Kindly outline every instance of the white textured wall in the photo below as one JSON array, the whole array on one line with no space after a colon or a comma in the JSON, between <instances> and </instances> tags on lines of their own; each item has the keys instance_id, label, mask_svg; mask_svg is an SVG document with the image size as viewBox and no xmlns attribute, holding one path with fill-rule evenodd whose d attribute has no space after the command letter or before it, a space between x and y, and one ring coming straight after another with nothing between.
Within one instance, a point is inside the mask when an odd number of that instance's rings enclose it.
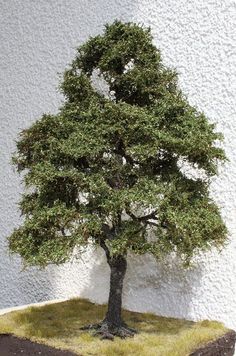
<instances>
[{"instance_id":1,"label":"white textured wall","mask_svg":"<svg viewBox=\"0 0 236 356\"><path fill-rule=\"evenodd\" d=\"M218 122L218 128L225 134L225 148L230 161L222 170L220 177L215 180L212 187L212 193L222 208L222 212L231 234L232 241L221 255L214 253L199 260L199 267L186 273L173 266L168 271L165 267L157 266L153 260L144 257L140 259L134 258L130 259L124 294L124 306L137 310L151 311L165 315L197 319L202 318L220 319L230 326L236 328L236 147L236 32L234 28L236 21L236 0L135 0L0 0L0 154L0 224L1 228L0 251L0 308L49 299L78 295L85 296L100 302L106 302L108 288L108 270L101 251L95 255L92 251L82 257L81 262L58 268L50 267L45 272L34 269L21 273L20 259L9 257L5 237L21 222L17 205L21 193L20 180L9 164L11 154L14 150L14 141L19 130L27 127L44 112L56 112L59 104L62 99L56 89L58 84L58 75L73 58L76 48L91 35L99 33L105 23L117 18L124 20L131 20L151 26L155 42L161 49L166 64L176 67L180 75L180 84L192 103L200 108L214 121Z\"/></svg>"}]
</instances>

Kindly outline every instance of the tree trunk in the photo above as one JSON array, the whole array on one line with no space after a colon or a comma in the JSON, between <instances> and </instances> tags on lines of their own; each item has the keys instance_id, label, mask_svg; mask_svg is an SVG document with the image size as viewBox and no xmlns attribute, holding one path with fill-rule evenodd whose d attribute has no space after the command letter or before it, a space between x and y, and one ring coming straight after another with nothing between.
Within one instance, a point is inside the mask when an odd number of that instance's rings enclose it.
<instances>
[{"instance_id":1,"label":"tree trunk","mask_svg":"<svg viewBox=\"0 0 236 356\"><path fill-rule=\"evenodd\" d=\"M109 258L108 262L111 271L110 276L110 288L108 304L108 308L105 320L111 327L119 327L123 324L121 315L122 299L123 281L126 273L127 265L126 257L121 255L110 259Z\"/></svg>"},{"instance_id":2,"label":"tree trunk","mask_svg":"<svg viewBox=\"0 0 236 356\"><path fill-rule=\"evenodd\" d=\"M118 336L122 338L130 337L134 336L137 331L129 327L123 322L121 314L122 302L122 298L123 282L125 275L127 267L127 263L126 256L120 255L112 258L108 249L106 245L101 240L100 246L104 249L111 272L110 275L110 288L108 304L108 309L104 320L99 323L93 324L88 325L81 328L83 330L88 330L95 329L96 331L94 335L97 335L101 337L101 339L107 339L112 340L114 336Z\"/></svg>"}]
</instances>

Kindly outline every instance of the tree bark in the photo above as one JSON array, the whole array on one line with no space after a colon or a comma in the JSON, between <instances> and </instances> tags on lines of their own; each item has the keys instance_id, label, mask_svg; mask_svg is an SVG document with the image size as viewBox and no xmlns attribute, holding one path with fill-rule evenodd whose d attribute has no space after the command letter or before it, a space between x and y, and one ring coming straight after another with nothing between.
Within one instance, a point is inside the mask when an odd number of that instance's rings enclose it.
<instances>
[{"instance_id":1,"label":"tree bark","mask_svg":"<svg viewBox=\"0 0 236 356\"><path fill-rule=\"evenodd\" d=\"M114 327L120 327L123 323L121 314L122 302L123 281L124 279L127 267L127 261L125 256L120 255L113 258L108 259L108 263L111 271L110 276L110 287L107 313L105 319L109 326Z\"/></svg>"},{"instance_id":2,"label":"tree bark","mask_svg":"<svg viewBox=\"0 0 236 356\"><path fill-rule=\"evenodd\" d=\"M122 338L133 337L137 331L127 326L125 322L122 319L121 311L122 309L122 300L123 282L127 268L127 264L126 255L120 255L113 257L110 254L110 252L106 245L104 241L100 241L100 246L104 249L110 269L110 289L109 294L108 307L106 315L103 321L99 323L93 324L88 325L81 328L83 330L89 330L93 329L96 331L94 335L100 336L102 339L106 339L113 340L114 336L118 336Z\"/></svg>"}]
</instances>

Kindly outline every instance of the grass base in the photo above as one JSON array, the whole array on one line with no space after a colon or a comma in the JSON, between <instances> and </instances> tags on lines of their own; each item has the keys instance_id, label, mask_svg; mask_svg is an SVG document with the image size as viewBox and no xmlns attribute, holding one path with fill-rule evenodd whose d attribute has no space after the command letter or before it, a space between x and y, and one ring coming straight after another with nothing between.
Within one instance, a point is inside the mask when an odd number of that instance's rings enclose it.
<instances>
[{"instance_id":1,"label":"grass base","mask_svg":"<svg viewBox=\"0 0 236 356\"><path fill-rule=\"evenodd\" d=\"M188 355L194 350L223 335L228 331L223 324L215 321L204 321L195 323L191 321L162 317L146 313L140 313L123 310L123 318L130 327L139 331L134 337L123 340L116 336L112 342L109 340L102 340L93 336L92 331L80 329L87 324L97 323L104 318L106 310L106 305L97 305L86 300L82 299L73 299L68 301L39 307L32 307L22 310L13 312L0 316L0 333L11 333L17 336L25 338L54 347L69 350L84 356L92 355L111 356L109 355L126 356L130 355L145 356L181 356Z\"/></svg>"}]
</instances>

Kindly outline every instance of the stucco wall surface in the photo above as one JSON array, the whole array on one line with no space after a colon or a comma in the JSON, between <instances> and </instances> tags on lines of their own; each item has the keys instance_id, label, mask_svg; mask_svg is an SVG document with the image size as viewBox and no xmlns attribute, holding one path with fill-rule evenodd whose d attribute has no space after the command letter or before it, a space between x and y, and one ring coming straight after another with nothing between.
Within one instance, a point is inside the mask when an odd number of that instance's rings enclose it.
<instances>
[{"instance_id":1,"label":"stucco wall surface","mask_svg":"<svg viewBox=\"0 0 236 356\"><path fill-rule=\"evenodd\" d=\"M135 0L0 0L0 175L0 233L0 308L78 295L100 302L106 302L108 291L108 269L102 251L90 251L82 256L78 262L55 268L51 266L44 271L33 269L21 272L21 265L19 257L9 257L6 238L21 220L17 206L22 190L20 179L9 163L15 144L18 131L27 127L45 112L56 112L62 98L57 90L59 75L73 58L77 46L87 39L89 35L94 35L102 31L103 24L116 18L134 21L151 26L155 44L162 50L165 63L176 68L179 72L180 84L192 104L203 110L225 135L225 147L229 161L220 171L220 176L213 181L212 194L220 206L230 233L230 242L225 250L220 254L214 252L198 259L198 263L194 270L184 272L173 264L169 267L157 265L150 257L130 257L124 292L124 306L134 310L155 312L165 315L195 319L220 319L230 327L236 328L236 136L236 112L235 108L236 90L236 0L230 0Z\"/></svg>"}]
</instances>

